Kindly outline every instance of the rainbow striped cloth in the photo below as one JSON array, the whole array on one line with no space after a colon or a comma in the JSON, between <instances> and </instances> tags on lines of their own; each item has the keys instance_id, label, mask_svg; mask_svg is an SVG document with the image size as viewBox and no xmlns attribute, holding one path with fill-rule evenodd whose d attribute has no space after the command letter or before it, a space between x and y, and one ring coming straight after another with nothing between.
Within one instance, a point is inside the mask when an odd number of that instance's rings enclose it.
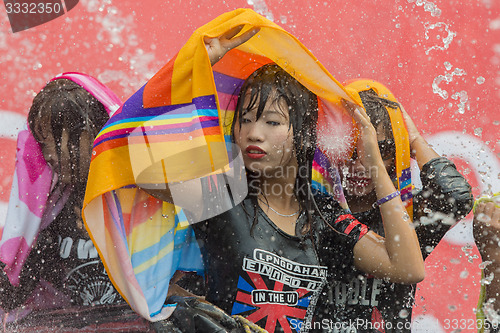
<instances>
[{"instance_id":1,"label":"rainbow striped cloth","mask_svg":"<svg viewBox=\"0 0 500 333\"><path fill-rule=\"evenodd\" d=\"M195 216L197 202L190 202L189 191L207 189L207 201L222 202L217 213L230 209L247 195L246 178L240 156L231 144L229 135L238 93L242 83L250 74L263 65L272 62L277 63L320 98L323 112L337 112L336 118L347 124L348 133L338 133L339 137L352 134L352 121L338 105L341 98L354 101L349 95L312 54L294 37L272 22L248 9L240 9L222 15L195 31L180 52L122 106L101 131L95 141L83 211L85 223L110 277L117 289L135 311L150 321L164 320L173 312L174 306L164 305L170 281L176 270L203 272L199 249L190 224L208 217ZM242 33L257 26L261 28L259 33L241 46L230 51L212 68L204 44L204 37L215 37L243 23ZM328 161L318 149L318 161L315 165L315 178L318 189L327 191L334 177L330 176ZM176 205L152 197L147 193L157 193L161 197L167 193Z\"/></svg>"},{"instance_id":2,"label":"rainbow striped cloth","mask_svg":"<svg viewBox=\"0 0 500 333\"><path fill-rule=\"evenodd\" d=\"M409 136L404 121L401 109L399 107L395 109L389 107L385 107L390 117L396 148L396 157L395 161L396 171L396 179L394 179L395 187L401 192L401 198L410 217L413 221L413 198L412 193L413 187L411 179L410 151ZM357 99L358 103L362 103L358 93L366 90L373 89L379 97L385 98L391 101L398 103L395 97L389 89L379 82L368 79L358 79L350 81L345 87L348 90L352 91L352 95Z\"/></svg>"}]
</instances>

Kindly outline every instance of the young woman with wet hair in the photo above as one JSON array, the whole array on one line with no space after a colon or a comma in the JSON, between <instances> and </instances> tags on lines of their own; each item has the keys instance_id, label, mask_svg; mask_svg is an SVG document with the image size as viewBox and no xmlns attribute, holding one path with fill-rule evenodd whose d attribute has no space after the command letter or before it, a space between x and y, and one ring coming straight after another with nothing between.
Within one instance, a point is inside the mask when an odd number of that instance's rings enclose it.
<instances>
[{"instance_id":1,"label":"young woman with wet hair","mask_svg":"<svg viewBox=\"0 0 500 333\"><path fill-rule=\"evenodd\" d=\"M396 166L407 153L409 166L409 152L397 147L398 136L407 129L409 145L411 156L415 158L421 171L422 189L411 192L411 177L409 173L402 172L399 181L401 188L406 184L406 191L401 189L402 195L413 216L413 225L419 241L422 257L426 258L453 224L468 214L472 207L473 199L470 186L451 161L438 155L424 139L403 107L397 102L388 89L379 83L371 80L356 80L345 86L358 92L371 122L376 131L379 151L387 172L396 184ZM320 302L324 304L320 317L328 318L333 317L340 322L348 323L357 320L365 324L358 327L358 332L409 332L416 285L385 280L378 277L360 273L348 282L339 281L330 283ZM359 144L350 160L346 161L342 167L342 182L348 205L355 217L375 232L387 238L388 236L384 228L385 218L375 188L374 171L371 164L359 158L358 153L360 149ZM396 114L401 112L401 121L392 121L390 114Z\"/></svg>"},{"instance_id":2,"label":"young woman with wet hair","mask_svg":"<svg viewBox=\"0 0 500 333\"><path fill-rule=\"evenodd\" d=\"M0 256L2 268L0 279L0 307L6 312L4 325L14 325L19 329L26 326L49 329L53 327L72 329L112 321L122 328L140 326L142 321L128 307L111 283L95 248L82 222L81 211L91 157L93 140L109 118L109 114L117 110L121 103L115 94L96 79L82 73L64 73L54 78L35 96L28 115L28 129L19 133L16 169L6 223L0 247ZM76 320L75 314L80 314L81 320ZM146 321L142 328L149 328Z\"/></svg>"},{"instance_id":3,"label":"young woman with wet hair","mask_svg":"<svg viewBox=\"0 0 500 333\"><path fill-rule=\"evenodd\" d=\"M368 229L340 207L331 197L314 195L311 185L312 165L316 148L317 97L279 66L271 64L262 67L249 76L239 92L232 132L233 141L241 150L248 178L249 193L246 199L232 209L208 220L192 225L203 254L207 293L205 299L232 315L241 315L271 332L288 331L307 331L312 325L312 311L315 307L322 286L330 279L344 280L351 276L354 267L371 274L398 282L419 282L423 277L423 264L415 234L399 196L387 201L381 208L385 218L386 233L389 237L385 240ZM380 168L380 177L376 179L378 196L388 198L395 189L383 165L380 154L366 154L376 147L375 131L364 111L352 109L352 115L360 127L360 156ZM224 47L224 43L236 44L224 36L206 40L209 58L214 65L231 47ZM234 39L244 40L252 32Z\"/></svg>"}]
</instances>

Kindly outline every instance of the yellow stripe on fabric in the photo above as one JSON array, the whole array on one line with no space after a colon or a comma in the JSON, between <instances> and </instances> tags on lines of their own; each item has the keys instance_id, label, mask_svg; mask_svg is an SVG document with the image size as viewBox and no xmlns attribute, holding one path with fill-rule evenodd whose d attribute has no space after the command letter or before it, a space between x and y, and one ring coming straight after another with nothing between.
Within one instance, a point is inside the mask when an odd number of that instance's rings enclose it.
<instances>
[{"instance_id":1,"label":"yellow stripe on fabric","mask_svg":"<svg viewBox=\"0 0 500 333\"><path fill-rule=\"evenodd\" d=\"M232 125L233 120L235 111L233 110L226 110L223 112L223 116L221 117L222 121L219 123L221 123L223 127L223 131L224 135L229 136L231 135L231 131Z\"/></svg>"},{"instance_id":2,"label":"yellow stripe on fabric","mask_svg":"<svg viewBox=\"0 0 500 333\"><path fill-rule=\"evenodd\" d=\"M84 203L88 203L98 196L109 191L135 183L134 175L130 163L129 150L127 146L124 146L104 151L93 159L90 166Z\"/></svg>"},{"instance_id":3,"label":"yellow stripe on fabric","mask_svg":"<svg viewBox=\"0 0 500 333\"><path fill-rule=\"evenodd\" d=\"M175 222L174 219L174 211L163 214L161 209L158 209L152 216L148 217L147 221L134 226L132 231L127 240L129 244L129 249L131 254L137 253L150 247L158 243L161 238L170 231L173 235Z\"/></svg>"},{"instance_id":4,"label":"yellow stripe on fabric","mask_svg":"<svg viewBox=\"0 0 500 333\"><path fill-rule=\"evenodd\" d=\"M171 242L159 251L157 255L149 260L138 266L133 269L136 275L147 270L149 268L153 266L164 257L173 251L174 247L174 242L172 239L172 242Z\"/></svg>"},{"instance_id":5,"label":"yellow stripe on fabric","mask_svg":"<svg viewBox=\"0 0 500 333\"><path fill-rule=\"evenodd\" d=\"M313 169L312 172L312 179L324 186L325 188L329 193L333 193L333 189L331 185L325 178L322 174L315 169Z\"/></svg>"}]
</instances>

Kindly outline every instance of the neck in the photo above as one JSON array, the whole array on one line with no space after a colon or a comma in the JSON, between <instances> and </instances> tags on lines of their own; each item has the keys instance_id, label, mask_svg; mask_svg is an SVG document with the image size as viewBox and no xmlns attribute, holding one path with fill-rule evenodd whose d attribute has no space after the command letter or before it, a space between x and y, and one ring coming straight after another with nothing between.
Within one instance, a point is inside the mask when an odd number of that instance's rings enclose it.
<instances>
[{"instance_id":1,"label":"neck","mask_svg":"<svg viewBox=\"0 0 500 333\"><path fill-rule=\"evenodd\" d=\"M263 200L264 202L280 212L287 214L295 212L299 209L299 204L294 192L295 182L295 176L291 177L279 177L265 178L263 177L259 178L260 188L259 199Z\"/></svg>"},{"instance_id":2,"label":"neck","mask_svg":"<svg viewBox=\"0 0 500 333\"><path fill-rule=\"evenodd\" d=\"M360 197L358 196L350 196L346 194L346 200L351 212L356 213L368 211L372 209L372 205L377 199L375 191L372 192L366 195Z\"/></svg>"}]
</instances>

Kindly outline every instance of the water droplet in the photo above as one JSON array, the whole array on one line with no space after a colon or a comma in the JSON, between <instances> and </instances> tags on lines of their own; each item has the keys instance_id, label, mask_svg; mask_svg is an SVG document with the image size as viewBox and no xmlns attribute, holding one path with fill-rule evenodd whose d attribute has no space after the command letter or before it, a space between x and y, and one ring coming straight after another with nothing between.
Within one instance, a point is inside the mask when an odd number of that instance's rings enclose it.
<instances>
[{"instance_id":1,"label":"water droplet","mask_svg":"<svg viewBox=\"0 0 500 333\"><path fill-rule=\"evenodd\" d=\"M485 78L481 76L479 76L478 78L477 76L476 83L480 85L484 83L485 82Z\"/></svg>"},{"instance_id":2,"label":"water droplet","mask_svg":"<svg viewBox=\"0 0 500 333\"><path fill-rule=\"evenodd\" d=\"M482 269L486 268L488 265L492 263L492 261L486 261L482 262L480 265L479 263L479 268Z\"/></svg>"},{"instance_id":3,"label":"water droplet","mask_svg":"<svg viewBox=\"0 0 500 333\"><path fill-rule=\"evenodd\" d=\"M469 272L466 270L465 270L461 272L459 276L460 276L460 278L464 279L468 277L469 276Z\"/></svg>"},{"instance_id":4,"label":"water droplet","mask_svg":"<svg viewBox=\"0 0 500 333\"><path fill-rule=\"evenodd\" d=\"M477 128L475 129L474 130L474 134L477 136L481 136L482 134L482 128Z\"/></svg>"},{"instance_id":5,"label":"water droplet","mask_svg":"<svg viewBox=\"0 0 500 333\"><path fill-rule=\"evenodd\" d=\"M452 66L452 64L450 62L446 61L445 63L444 61L444 65L446 69L447 70L451 70Z\"/></svg>"}]
</instances>

